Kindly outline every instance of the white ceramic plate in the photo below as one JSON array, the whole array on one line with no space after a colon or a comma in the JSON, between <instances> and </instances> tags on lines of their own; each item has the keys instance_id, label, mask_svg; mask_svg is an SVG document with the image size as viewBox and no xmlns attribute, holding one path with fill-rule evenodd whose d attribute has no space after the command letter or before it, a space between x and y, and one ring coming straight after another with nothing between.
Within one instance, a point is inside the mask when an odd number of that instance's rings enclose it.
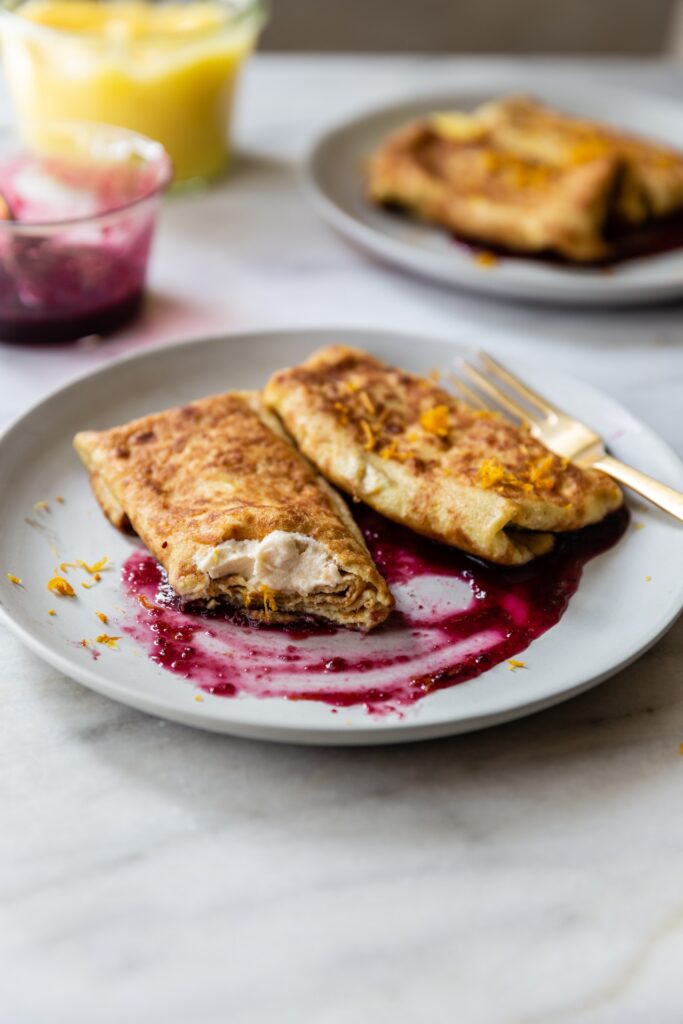
<instances>
[{"instance_id":1,"label":"white ceramic plate","mask_svg":"<svg viewBox=\"0 0 683 1024\"><path fill-rule=\"evenodd\" d=\"M471 82L460 90L417 98L367 113L326 132L315 144L304 166L307 190L317 210L330 225L375 256L416 274L476 291L538 302L555 302L588 305L623 305L670 300L683 294L683 250L625 262L609 271L548 265L511 257L502 259L490 268L480 266L465 247L455 244L446 232L374 207L364 196L364 169L368 156L388 134L407 121L436 110L470 109L503 93L526 91L569 112L597 119L683 150L683 104L648 94L627 94L597 85L566 86L499 75L494 81Z\"/></svg>"},{"instance_id":2,"label":"white ceramic plate","mask_svg":"<svg viewBox=\"0 0 683 1024\"><path fill-rule=\"evenodd\" d=\"M39 655L74 679L111 698L155 714L206 729L273 740L335 744L365 744L411 740L467 731L508 720L566 699L610 675L642 653L672 624L683 603L683 528L647 506L634 506L634 518L646 528L629 530L616 547L588 563L580 586L561 622L533 643L523 656L529 668L512 673L503 663L474 680L430 695L397 715L374 717L358 706L334 713L326 704L276 699L206 697L198 704L193 686L152 663L128 640L117 651L103 649L97 662L78 642L102 630L93 613L102 609L114 617L108 631L116 634L116 610L122 603L118 571L106 572L97 588L80 591L78 602L56 598L45 587L59 559L94 561L107 553L117 571L134 548L136 542L116 532L99 511L70 440L83 427L102 428L222 389L260 386L273 370L302 359L317 346L337 341L357 345L413 370L454 366L459 350L445 343L383 331L307 330L243 335L182 344L121 359L55 393L16 422L0 440L0 595L2 619ZM576 381L523 366L518 369L540 390L563 405L583 410L584 417L607 437L615 454L676 486L683 486L683 467L666 445L609 398ZM5 577L8 571L22 578L23 587L13 586ZM50 500L50 512L33 508L40 500ZM55 618L46 614L51 606L59 612Z\"/></svg>"}]
</instances>

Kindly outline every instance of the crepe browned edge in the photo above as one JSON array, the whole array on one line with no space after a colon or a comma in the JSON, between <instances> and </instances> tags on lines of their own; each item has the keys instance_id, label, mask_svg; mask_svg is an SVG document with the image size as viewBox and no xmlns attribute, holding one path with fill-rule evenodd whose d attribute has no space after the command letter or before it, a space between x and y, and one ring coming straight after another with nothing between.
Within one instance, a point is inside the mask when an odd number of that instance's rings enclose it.
<instances>
[{"instance_id":1,"label":"crepe browned edge","mask_svg":"<svg viewBox=\"0 0 683 1024\"><path fill-rule=\"evenodd\" d=\"M570 115L543 104L531 96L508 96L484 105L475 113L494 135L500 145L515 154L549 163L563 164L584 162L599 156L611 156L620 162L621 169L614 195L610 218L612 223L638 224L644 221L670 216L683 208L683 152L662 143L641 138L593 120Z\"/></svg>"},{"instance_id":2,"label":"crepe browned edge","mask_svg":"<svg viewBox=\"0 0 683 1024\"><path fill-rule=\"evenodd\" d=\"M74 446L89 471L94 492L109 520L120 529L130 525L165 569L171 586L184 602L219 603L245 609L251 617L272 622L288 622L308 614L347 626L370 629L385 619L394 604L386 583L378 572L345 502L318 474L286 438L277 419L265 409L257 392L232 392L202 399L101 432L85 431L76 435ZM229 540L262 539L276 529L312 536L326 547L343 573L343 584L334 590L301 595L261 590L250 591L245 581L233 576L212 580L195 566L195 554Z\"/></svg>"},{"instance_id":3,"label":"crepe browned edge","mask_svg":"<svg viewBox=\"0 0 683 1024\"><path fill-rule=\"evenodd\" d=\"M449 115L437 115L412 122L389 137L376 151L369 164L368 193L377 204L399 204L421 218L440 225L473 242L522 253L553 252L575 263L604 261L614 253L606 231L669 215L683 209L683 158L674 152L606 129L596 123L568 117L523 97L514 97L482 106L470 114L455 113L454 134L444 133L440 126L448 122Z\"/></svg>"},{"instance_id":4,"label":"crepe browned edge","mask_svg":"<svg viewBox=\"0 0 683 1024\"><path fill-rule=\"evenodd\" d=\"M475 411L434 382L385 364L360 350L339 345L320 349L301 365L275 373L264 390L265 401L278 415L303 452L331 482L387 517L427 536L496 563L516 566L550 550L554 542L551 533L574 530L597 521L621 505L623 498L619 487L601 473L581 469L556 457L524 431L495 414Z\"/></svg>"}]
</instances>

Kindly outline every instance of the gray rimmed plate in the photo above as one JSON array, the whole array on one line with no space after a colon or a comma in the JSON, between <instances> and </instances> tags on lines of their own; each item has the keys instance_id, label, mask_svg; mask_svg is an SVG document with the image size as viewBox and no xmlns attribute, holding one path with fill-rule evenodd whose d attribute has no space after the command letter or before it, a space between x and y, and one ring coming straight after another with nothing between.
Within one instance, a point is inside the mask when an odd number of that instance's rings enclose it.
<instances>
[{"instance_id":1,"label":"gray rimmed plate","mask_svg":"<svg viewBox=\"0 0 683 1024\"><path fill-rule=\"evenodd\" d=\"M198 702L195 686L151 662L127 636L116 650L100 647L97 661L79 642L103 628L94 617L98 609L110 615L109 633L118 633L116 618L123 603L119 570L137 542L113 530L97 507L84 471L70 444L75 431L85 427L102 428L222 389L259 387L274 370L300 360L318 346L335 342L359 346L414 371L454 367L460 351L448 343L392 332L342 328L270 331L190 342L145 352L112 363L58 391L23 416L0 438L0 522L0 618L35 652L69 676L103 695L150 713L209 730L270 740L320 744L374 744L429 738L497 724L555 704L596 684L640 655L672 624L683 604L683 528L651 507L633 502L634 518L644 529L630 528L617 546L588 563L577 593L559 624L532 643L523 656L528 668L512 673L503 662L472 681L436 692L395 714L370 715L361 705L337 710L324 703L248 697L228 699L207 694ZM617 403L581 382L537 368L511 363L531 384L565 407L574 407L609 440L614 454L678 487L683 486L683 466L668 447ZM59 599L45 589L57 561L79 558L91 563L107 553L113 566L93 589L79 591L78 601ZM23 579L23 586L14 586L5 576L8 571ZM51 502L49 511L33 505L44 500Z\"/></svg>"},{"instance_id":2,"label":"gray rimmed plate","mask_svg":"<svg viewBox=\"0 0 683 1024\"><path fill-rule=\"evenodd\" d=\"M683 296L683 249L626 261L607 270L556 265L517 257L503 257L489 266L479 263L468 248L454 241L447 232L374 206L363 193L366 160L383 139L402 124L433 111L455 109L468 110L501 94L525 91L572 113L596 119L683 150L683 105L659 96L618 91L601 85L571 85L535 78L526 81L516 76L499 75L493 80L474 81L448 92L414 98L365 113L326 131L313 145L303 168L308 193L315 208L333 228L374 256L420 276L494 296L539 302L600 306L629 305L668 301Z\"/></svg>"}]
</instances>

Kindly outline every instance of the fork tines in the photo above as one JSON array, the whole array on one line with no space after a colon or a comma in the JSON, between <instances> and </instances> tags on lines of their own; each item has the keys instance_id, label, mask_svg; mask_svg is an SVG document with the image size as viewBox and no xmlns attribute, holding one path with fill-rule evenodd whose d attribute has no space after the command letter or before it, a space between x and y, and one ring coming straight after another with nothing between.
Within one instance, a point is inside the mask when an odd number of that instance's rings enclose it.
<instances>
[{"instance_id":1,"label":"fork tines","mask_svg":"<svg viewBox=\"0 0 683 1024\"><path fill-rule=\"evenodd\" d=\"M557 418L561 412L531 388L512 374L485 352L479 352L478 356L485 373L463 358L460 367L468 382L456 377L455 383L467 402L481 409L499 408L515 419L524 423L528 421L535 422Z\"/></svg>"}]
</instances>

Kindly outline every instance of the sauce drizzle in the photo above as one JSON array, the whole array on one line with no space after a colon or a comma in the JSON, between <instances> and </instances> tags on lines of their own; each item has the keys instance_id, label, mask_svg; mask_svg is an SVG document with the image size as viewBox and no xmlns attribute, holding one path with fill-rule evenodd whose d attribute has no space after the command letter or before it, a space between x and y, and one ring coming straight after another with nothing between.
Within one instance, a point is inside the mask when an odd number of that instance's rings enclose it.
<instances>
[{"instance_id":1,"label":"sauce drizzle","mask_svg":"<svg viewBox=\"0 0 683 1024\"><path fill-rule=\"evenodd\" d=\"M470 680L503 661L513 658L559 621L578 586L585 563L618 543L630 519L625 508L592 527L559 537L554 553L520 568L508 569L487 565L452 549L425 539L361 506L353 510L375 561L391 587L398 606L387 622L368 635L310 621L282 627L250 623L242 613L226 610L199 613L181 608L159 564L147 552L135 552L126 562L122 573L130 611L116 624L134 639L154 662L209 694L227 697L252 696L325 702L335 708L362 705L375 714L399 711L437 690Z\"/></svg>"}]
</instances>

